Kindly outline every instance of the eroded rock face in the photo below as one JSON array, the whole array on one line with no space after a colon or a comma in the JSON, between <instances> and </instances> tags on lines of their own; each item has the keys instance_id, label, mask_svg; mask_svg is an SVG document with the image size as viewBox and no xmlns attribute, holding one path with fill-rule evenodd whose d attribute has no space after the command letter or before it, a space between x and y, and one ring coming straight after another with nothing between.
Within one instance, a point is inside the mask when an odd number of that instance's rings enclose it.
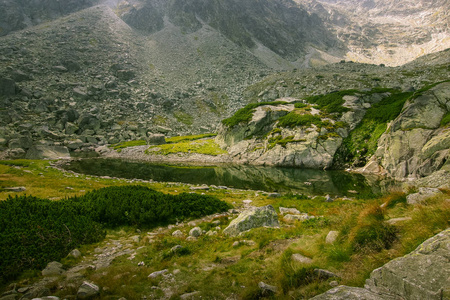
<instances>
[{"instance_id":1,"label":"eroded rock face","mask_svg":"<svg viewBox=\"0 0 450 300\"><path fill-rule=\"evenodd\" d=\"M251 229L265 226L270 227L279 227L278 217L275 209L270 205L262 207L254 207L244 211L237 218L232 221L228 227L224 229L223 233L230 236L236 236L243 232Z\"/></svg>"},{"instance_id":2,"label":"eroded rock face","mask_svg":"<svg viewBox=\"0 0 450 300\"><path fill-rule=\"evenodd\" d=\"M353 299L427 299L434 300L449 299L450 295L450 283L448 280L448 274L450 274L450 263L448 259L448 255L450 250L450 228L425 241L415 250L408 255L393 260L372 272L370 277L367 281L364 289L344 286L339 286L311 299L317 300L330 299L336 300Z\"/></svg>"},{"instance_id":3,"label":"eroded rock face","mask_svg":"<svg viewBox=\"0 0 450 300\"><path fill-rule=\"evenodd\" d=\"M448 169L450 154L450 128L440 126L442 118L450 111L450 82L442 83L431 89L414 99L407 102L402 112L390 125L387 130L381 137L378 143L378 148L374 156L370 161L371 167L364 169L382 170L394 178L401 179L408 177L418 178L430 175L434 172L444 169ZM381 168L373 168L376 161Z\"/></svg>"}]
</instances>

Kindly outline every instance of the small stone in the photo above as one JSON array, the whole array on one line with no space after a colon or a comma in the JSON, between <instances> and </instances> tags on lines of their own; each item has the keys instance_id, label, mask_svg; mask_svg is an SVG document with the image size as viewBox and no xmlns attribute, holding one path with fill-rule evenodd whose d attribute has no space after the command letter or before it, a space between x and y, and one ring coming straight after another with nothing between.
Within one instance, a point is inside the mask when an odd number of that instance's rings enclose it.
<instances>
[{"instance_id":1,"label":"small stone","mask_svg":"<svg viewBox=\"0 0 450 300\"><path fill-rule=\"evenodd\" d=\"M175 253L179 251L179 250L183 248L181 245L177 245L171 248L170 252Z\"/></svg>"},{"instance_id":2,"label":"small stone","mask_svg":"<svg viewBox=\"0 0 450 300\"><path fill-rule=\"evenodd\" d=\"M82 254L81 253L78 249L75 249L71 251L68 256L72 257L76 259L80 257L81 257Z\"/></svg>"},{"instance_id":3,"label":"small stone","mask_svg":"<svg viewBox=\"0 0 450 300\"><path fill-rule=\"evenodd\" d=\"M145 262L142 261L138 263L138 266L145 266Z\"/></svg>"},{"instance_id":4,"label":"small stone","mask_svg":"<svg viewBox=\"0 0 450 300\"><path fill-rule=\"evenodd\" d=\"M185 300L194 299L198 299L199 297L197 296L201 293L199 291L195 291L193 292L184 294L180 296L180 299Z\"/></svg>"},{"instance_id":5,"label":"small stone","mask_svg":"<svg viewBox=\"0 0 450 300\"><path fill-rule=\"evenodd\" d=\"M332 281L328 284L332 287L335 287L339 285L340 284L336 281Z\"/></svg>"},{"instance_id":6,"label":"small stone","mask_svg":"<svg viewBox=\"0 0 450 300\"><path fill-rule=\"evenodd\" d=\"M21 192L26 191L26 188L22 186L20 187L10 187L4 188L4 190L12 192Z\"/></svg>"},{"instance_id":7,"label":"small stone","mask_svg":"<svg viewBox=\"0 0 450 300\"><path fill-rule=\"evenodd\" d=\"M319 276L319 278L327 279L330 278L339 278L339 276L327 270L321 269L314 269L314 273Z\"/></svg>"},{"instance_id":8,"label":"small stone","mask_svg":"<svg viewBox=\"0 0 450 300\"><path fill-rule=\"evenodd\" d=\"M181 230L177 230L173 232L172 235L172 236L180 238L185 236L185 235Z\"/></svg>"},{"instance_id":9,"label":"small stone","mask_svg":"<svg viewBox=\"0 0 450 300\"><path fill-rule=\"evenodd\" d=\"M290 208L280 207L279 206L280 214L284 215L285 214L301 214L301 213L298 209L294 208Z\"/></svg>"},{"instance_id":10,"label":"small stone","mask_svg":"<svg viewBox=\"0 0 450 300\"><path fill-rule=\"evenodd\" d=\"M297 253L296 254L292 254L291 259L298 262L306 264L310 264L312 263L312 259Z\"/></svg>"},{"instance_id":11,"label":"small stone","mask_svg":"<svg viewBox=\"0 0 450 300\"><path fill-rule=\"evenodd\" d=\"M168 272L168 269L163 269L165 270L157 271L156 271L152 273L147 277L151 278L155 278L164 274Z\"/></svg>"},{"instance_id":12,"label":"small stone","mask_svg":"<svg viewBox=\"0 0 450 300\"><path fill-rule=\"evenodd\" d=\"M328 244L333 244L336 240L339 234L339 232L337 231L330 231L327 235L325 242Z\"/></svg>"},{"instance_id":13,"label":"small stone","mask_svg":"<svg viewBox=\"0 0 450 300\"><path fill-rule=\"evenodd\" d=\"M190 236L198 238L196 237L199 237L202 233L202 231L200 227L195 227L191 229L189 233Z\"/></svg>"},{"instance_id":14,"label":"small stone","mask_svg":"<svg viewBox=\"0 0 450 300\"><path fill-rule=\"evenodd\" d=\"M314 216L309 216L308 214L304 213L302 214L296 215L288 214L283 217L283 220L286 222L302 221L306 221L306 220L314 218Z\"/></svg>"},{"instance_id":15,"label":"small stone","mask_svg":"<svg viewBox=\"0 0 450 300\"><path fill-rule=\"evenodd\" d=\"M325 197L325 202L333 202L333 200L330 196L330 195L327 194Z\"/></svg>"},{"instance_id":16,"label":"small stone","mask_svg":"<svg viewBox=\"0 0 450 300\"><path fill-rule=\"evenodd\" d=\"M244 206L248 206L254 201L250 200L244 200L242 201L244 205Z\"/></svg>"},{"instance_id":17,"label":"small stone","mask_svg":"<svg viewBox=\"0 0 450 300\"><path fill-rule=\"evenodd\" d=\"M260 288L262 295L263 296L267 296L275 294L277 291L277 287L270 285L267 284L261 281L260 283L259 281L258 287Z\"/></svg>"}]
</instances>

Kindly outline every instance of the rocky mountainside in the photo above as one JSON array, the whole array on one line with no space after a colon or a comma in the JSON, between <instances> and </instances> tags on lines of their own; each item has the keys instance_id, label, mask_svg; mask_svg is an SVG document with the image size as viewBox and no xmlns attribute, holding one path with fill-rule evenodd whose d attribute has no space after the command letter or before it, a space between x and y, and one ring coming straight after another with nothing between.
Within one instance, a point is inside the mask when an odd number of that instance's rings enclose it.
<instances>
[{"instance_id":1,"label":"rocky mountainside","mask_svg":"<svg viewBox=\"0 0 450 300\"><path fill-rule=\"evenodd\" d=\"M449 20L450 2L446 0L435 1L405 0L401 1L379 0L368 0L364 1L346 0L341 1L327 0L296 0L301 4L305 5L309 11L316 13L349 49L344 59L367 63L384 64L394 66L398 66L415 59L425 54L447 49L450 45Z\"/></svg>"},{"instance_id":2,"label":"rocky mountainside","mask_svg":"<svg viewBox=\"0 0 450 300\"><path fill-rule=\"evenodd\" d=\"M67 0L63 1L55 0L41 0L37 1L17 0L4 0L0 2L0 36L6 35L11 32L19 30L45 22L53 20L85 8L91 7L99 2L98 0Z\"/></svg>"}]
</instances>

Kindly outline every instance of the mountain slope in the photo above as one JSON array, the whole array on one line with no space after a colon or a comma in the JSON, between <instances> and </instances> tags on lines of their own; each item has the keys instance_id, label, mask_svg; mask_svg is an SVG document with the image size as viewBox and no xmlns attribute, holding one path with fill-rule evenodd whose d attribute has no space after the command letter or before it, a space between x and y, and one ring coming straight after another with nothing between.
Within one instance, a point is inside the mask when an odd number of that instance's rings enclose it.
<instances>
[{"instance_id":1,"label":"mountain slope","mask_svg":"<svg viewBox=\"0 0 450 300\"><path fill-rule=\"evenodd\" d=\"M346 0L341 1L329 0L296 0L307 7L309 11L317 13L326 24L349 49L346 55L346 59L359 62L391 65L398 66L415 59L425 54L441 51L450 47L450 37L449 26L450 14L450 2L446 0L433 1L407 0L398 1L384 0L368 0L364 1Z\"/></svg>"}]
</instances>

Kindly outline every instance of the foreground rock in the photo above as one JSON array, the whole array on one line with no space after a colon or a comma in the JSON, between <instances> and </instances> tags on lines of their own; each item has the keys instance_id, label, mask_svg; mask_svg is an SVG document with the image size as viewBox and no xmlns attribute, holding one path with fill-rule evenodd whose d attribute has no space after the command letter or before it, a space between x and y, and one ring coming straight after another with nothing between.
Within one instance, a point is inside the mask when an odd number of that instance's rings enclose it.
<instances>
[{"instance_id":1,"label":"foreground rock","mask_svg":"<svg viewBox=\"0 0 450 300\"><path fill-rule=\"evenodd\" d=\"M450 263L448 259L450 247L450 228L425 241L415 250L408 255L393 260L372 272L370 277L366 282L365 288L358 288L343 286L339 286L311 299L317 300L330 299L338 300L351 299L364 299L369 300L382 299L419 299L438 300L450 298L450 284L449 280L450 268Z\"/></svg>"},{"instance_id":2,"label":"foreground rock","mask_svg":"<svg viewBox=\"0 0 450 300\"><path fill-rule=\"evenodd\" d=\"M263 207L254 207L246 210L240 214L237 218L232 221L228 227L224 229L223 233L230 236L236 236L243 232L251 229L265 226L270 227L279 227L278 217L276 211L271 205L268 205Z\"/></svg>"}]
</instances>

